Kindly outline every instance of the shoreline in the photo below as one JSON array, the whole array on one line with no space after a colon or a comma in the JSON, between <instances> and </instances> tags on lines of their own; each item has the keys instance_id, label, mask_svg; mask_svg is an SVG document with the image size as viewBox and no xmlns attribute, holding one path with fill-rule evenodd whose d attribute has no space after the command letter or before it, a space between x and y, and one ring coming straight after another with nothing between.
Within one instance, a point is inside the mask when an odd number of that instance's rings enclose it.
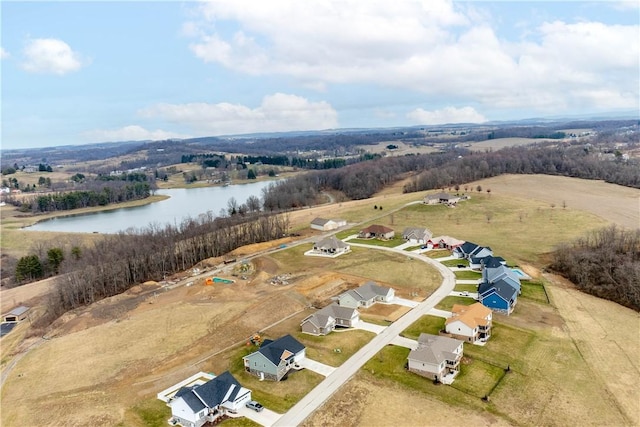
<instances>
[{"instance_id":1,"label":"shoreline","mask_svg":"<svg viewBox=\"0 0 640 427\"><path fill-rule=\"evenodd\" d=\"M57 218L76 216L108 211L118 209L123 209L147 205L165 200L171 197L167 195L160 195L156 194L146 198L132 201L104 206L83 208L68 211L64 211L45 213L41 215L37 215L17 212L17 208L11 206L13 210L11 215L1 215L2 219L2 225L0 229L25 231L25 229L41 222Z\"/></svg>"}]
</instances>

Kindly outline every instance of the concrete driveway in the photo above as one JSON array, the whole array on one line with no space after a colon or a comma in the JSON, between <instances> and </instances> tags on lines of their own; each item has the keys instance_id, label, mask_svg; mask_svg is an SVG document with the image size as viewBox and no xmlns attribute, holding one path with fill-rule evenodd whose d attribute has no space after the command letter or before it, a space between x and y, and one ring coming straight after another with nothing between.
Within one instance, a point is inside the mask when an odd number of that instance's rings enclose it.
<instances>
[{"instance_id":1,"label":"concrete driveway","mask_svg":"<svg viewBox=\"0 0 640 427\"><path fill-rule=\"evenodd\" d=\"M449 294L452 296L458 296L471 298L477 300L478 300L479 296L478 293L474 292L467 292L453 291Z\"/></svg>"},{"instance_id":2,"label":"concrete driveway","mask_svg":"<svg viewBox=\"0 0 640 427\"><path fill-rule=\"evenodd\" d=\"M396 336L391 342L391 344L411 349L411 350L415 350L418 346L418 341L414 340L400 336Z\"/></svg>"},{"instance_id":3,"label":"concrete driveway","mask_svg":"<svg viewBox=\"0 0 640 427\"><path fill-rule=\"evenodd\" d=\"M444 319L451 317L452 313L448 311L433 308L427 312L429 313L427 314L439 317L446 318Z\"/></svg>"},{"instance_id":4,"label":"concrete driveway","mask_svg":"<svg viewBox=\"0 0 640 427\"><path fill-rule=\"evenodd\" d=\"M389 304L394 304L403 306L413 308L417 307L419 304L419 302L402 298L395 297L392 301L389 302Z\"/></svg>"},{"instance_id":5,"label":"concrete driveway","mask_svg":"<svg viewBox=\"0 0 640 427\"><path fill-rule=\"evenodd\" d=\"M456 282L456 284L472 284L476 285L480 283L482 279L457 279Z\"/></svg>"},{"instance_id":6,"label":"concrete driveway","mask_svg":"<svg viewBox=\"0 0 640 427\"><path fill-rule=\"evenodd\" d=\"M326 377L332 373L336 370L336 368L319 362L308 358L305 358L297 363L304 368L310 370L319 374Z\"/></svg>"},{"instance_id":7,"label":"concrete driveway","mask_svg":"<svg viewBox=\"0 0 640 427\"><path fill-rule=\"evenodd\" d=\"M282 415L266 408L259 412L253 410L246 407L243 407L238 410L237 414L245 417L263 426L272 426Z\"/></svg>"},{"instance_id":8,"label":"concrete driveway","mask_svg":"<svg viewBox=\"0 0 640 427\"><path fill-rule=\"evenodd\" d=\"M359 329L375 333L377 335L381 333L386 327L384 326L370 323L360 320L354 327L355 329Z\"/></svg>"}]
</instances>

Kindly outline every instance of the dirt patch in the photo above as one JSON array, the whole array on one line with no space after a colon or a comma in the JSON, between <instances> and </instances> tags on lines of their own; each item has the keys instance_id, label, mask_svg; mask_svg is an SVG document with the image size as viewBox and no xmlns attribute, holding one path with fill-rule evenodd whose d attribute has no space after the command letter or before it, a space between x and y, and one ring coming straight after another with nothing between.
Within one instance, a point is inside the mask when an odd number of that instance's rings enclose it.
<instances>
[{"instance_id":1,"label":"dirt patch","mask_svg":"<svg viewBox=\"0 0 640 427\"><path fill-rule=\"evenodd\" d=\"M375 318L381 320L387 320L393 322L395 321L408 312L410 309L409 307L401 306L393 304L381 304L377 303L372 306L368 308L361 308L360 311L363 316L371 318Z\"/></svg>"},{"instance_id":2,"label":"dirt patch","mask_svg":"<svg viewBox=\"0 0 640 427\"><path fill-rule=\"evenodd\" d=\"M362 374L357 374L302 425L308 427L339 425L347 427L364 426L418 426L422 425L445 426L505 426L509 424L486 411L481 413L462 407L456 407L454 411L451 406L434 398L404 388L395 383L386 381L377 381Z\"/></svg>"}]
</instances>

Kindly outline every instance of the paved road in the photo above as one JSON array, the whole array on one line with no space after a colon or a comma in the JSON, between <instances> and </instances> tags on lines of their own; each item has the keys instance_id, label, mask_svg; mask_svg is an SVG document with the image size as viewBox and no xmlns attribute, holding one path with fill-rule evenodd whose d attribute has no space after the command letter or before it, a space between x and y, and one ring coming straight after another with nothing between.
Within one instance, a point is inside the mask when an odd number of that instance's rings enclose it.
<instances>
[{"instance_id":1,"label":"paved road","mask_svg":"<svg viewBox=\"0 0 640 427\"><path fill-rule=\"evenodd\" d=\"M440 263L429 258L403 251L398 251L393 248L387 248L376 246L356 244L351 245L395 252L399 252L403 254L433 265L444 276L441 286L428 298L381 332L331 374L272 425L277 426L295 426L299 425L318 408L347 381L370 359L374 356L384 347L389 344L405 329L432 309L455 288L455 277L451 270Z\"/></svg>"}]
</instances>

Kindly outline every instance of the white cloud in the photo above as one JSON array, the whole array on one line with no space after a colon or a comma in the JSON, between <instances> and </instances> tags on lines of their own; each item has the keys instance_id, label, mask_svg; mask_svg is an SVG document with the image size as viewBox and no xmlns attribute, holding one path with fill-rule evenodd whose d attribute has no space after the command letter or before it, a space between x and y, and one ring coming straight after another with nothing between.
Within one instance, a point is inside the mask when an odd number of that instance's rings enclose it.
<instances>
[{"instance_id":1,"label":"white cloud","mask_svg":"<svg viewBox=\"0 0 640 427\"><path fill-rule=\"evenodd\" d=\"M10 53L7 51L2 47L0 47L0 59L6 59L10 57Z\"/></svg>"},{"instance_id":2,"label":"white cloud","mask_svg":"<svg viewBox=\"0 0 640 427\"><path fill-rule=\"evenodd\" d=\"M146 140L163 140L176 138L179 139L189 138L189 135L184 135L172 132L164 131L159 129L151 131L137 125L130 125L118 129L106 130L99 129L85 132L83 135L84 139L91 142L127 141Z\"/></svg>"},{"instance_id":3,"label":"white cloud","mask_svg":"<svg viewBox=\"0 0 640 427\"><path fill-rule=\"evenodd\" d=\"M78 53L73 51L69 45L62 40L50 38L30 39L23 50L24 60L21 67L28 72L63 75L72 72L76 71L88 63Z\"/></svg>"},{"instance_id":4,"label":"white cloud","mask_svg":"<svg viewBox=\"0 0 640 427\"><path fill-rule=\"evenodd\" d=\"M456 123L482 123L488 121L483 115L479 113L472 107L467 106L462 108L448 107L438 110L428 111L421 108L416 109L406 115L408 117L416 123L414 124L434 125Z\"/></svg>"},{"instance_id":5,"label":"white cloud","mask_svg":"<svg viewBox=\"0 0 640 427\"><path fill-rule=\"evenodd\" d=\"M214 135L301 130L318 130L338 127L337 112L326 102L311 102L305 98L294 95L278 93L264 97L260 105L256 109L244 105L225 103L212 104L207 103L169 104L159 104L142 110L138 113L144 118L161 118L177 124L188 126L196 133L201 134L205 133Z\"/></svg>"},{"instance_id":6,"label":"white cloud","mask_svg":"<svg viewBox=\"0 0 640 427\"><path fill-rule=\"evenodd\" d=\"M546 22L536 27L527 27L521 38L510 40L499 37L496 27L500 22L478 3L467 4L445 0L405 1L312 0L308 1L280 0L275 7L272 2L232 2L225 0L213 0L199 5L200 21L195 18L189 22L189 33L195 38L190 47L194 54L205 62L216 63L235 71L252 75L281 75L293 78L303 86L325 89L327 85L357 83L417 91L438 99L452 99L456 103L473 103L489 108L521 108L553 113L569 109L602 108L602 96L606 93L605 104L627 108L638 107L639 94L637 53L640 49L640 27L636 25L609 25L598 22ZM225 32L225 28L235 28L234 32Z\"/></svg>"}]
</instances>

